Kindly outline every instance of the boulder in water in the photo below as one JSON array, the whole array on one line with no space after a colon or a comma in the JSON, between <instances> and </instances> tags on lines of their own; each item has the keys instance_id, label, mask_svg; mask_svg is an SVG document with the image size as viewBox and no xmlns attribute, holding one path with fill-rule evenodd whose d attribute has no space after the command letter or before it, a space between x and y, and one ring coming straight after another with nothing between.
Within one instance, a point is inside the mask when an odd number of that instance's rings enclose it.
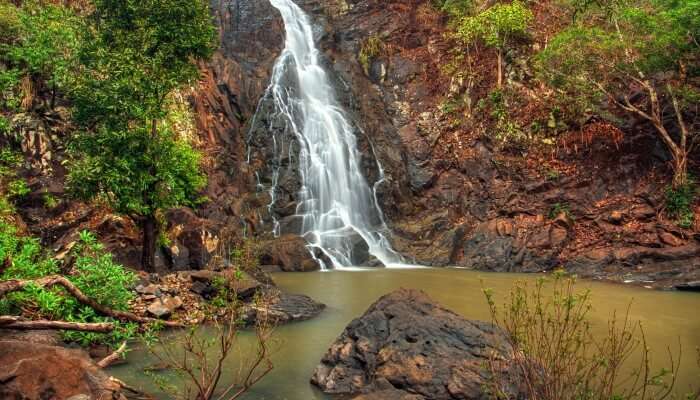
<instances>
[{"instance_id":1,"label":"boulder in water","mask_svg":"<svg viewBox=\"0 0 700 400\"><path fill-rule=\"evenodd\" d=\"M380 393L390 393L392 399L486 399L485 387L489 380L490 374L486 365L491 357L507 361L498 365L506 365L512 351L502 331L491 323L468 320L438 305L423 292L418 290L399 289L381 298L368 309L365 314L351 322L326 353L314 373L310 381L327 393L340 394L370 394L362 399L382 399ZM503 374L514 379L518 374L503 367ZM512 385L513 394L517 395L516 385Z\"/></svg>"}]
</instances>

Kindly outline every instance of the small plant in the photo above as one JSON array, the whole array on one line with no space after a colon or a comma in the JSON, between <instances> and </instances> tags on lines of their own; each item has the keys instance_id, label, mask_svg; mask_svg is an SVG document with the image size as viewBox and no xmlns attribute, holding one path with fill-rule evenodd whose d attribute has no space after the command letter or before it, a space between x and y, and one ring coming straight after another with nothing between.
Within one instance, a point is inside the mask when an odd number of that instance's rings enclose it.
<instances>
[{"instance_id":1,"label":"small plant","mask_svg":"<svg viewBox=\"0 0 700 400\"><path fill-rule=\"evenodd\" d=\"M556 219L559 215L563 214L567 217L573 220L574 218L568 203L556 203L552 205L548 214L549 219Z\"/></svg>"},{"instance_id":2,"label":"small plant","mask_svg":"<svg viewBox=\"0 0 700 400\"><path fill-rule=\"evenodd\" d=\"M676 188L670 186L666 189L665 198L666 211L670 217L674 218L678 226L686 229L692 227L694 220L694 214L693 207L697 196L698 190L695 181L692 177L688 177L687 182Z\"/></svg>"},{"instance_id":3,"label":"small plant","mask_svg":"<svg viewBox=\"0 0 700 400\"><path fill-rule=\"evenodd\" d=\"M365 74L369 75L370 71L371 64L375 58L379 56L384 49L385 46L381 39L378 35L371 35L362 43L359 54L359 61L363 68Z\"/></svg>"},{"instance_id":4,"label":"small plant","mask_svg":"<svg viewBox=\"0 0 700 400\"><path fill-rule=\"evenodd\" d=\"M42 199L45 207L49 209L52 209L57 207L59 203L59 200L53 195L49 193L45 193L42 195Z\"/></svg>"}]
</instances>

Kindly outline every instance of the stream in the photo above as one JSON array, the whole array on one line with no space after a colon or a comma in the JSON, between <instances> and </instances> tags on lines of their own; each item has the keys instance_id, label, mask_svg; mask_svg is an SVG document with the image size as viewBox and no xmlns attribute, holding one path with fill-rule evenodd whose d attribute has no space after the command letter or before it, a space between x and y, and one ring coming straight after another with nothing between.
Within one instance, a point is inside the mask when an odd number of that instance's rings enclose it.
<instances>
[{"instance_id":1,"label":"stream","mask_svg":"<svg viewBox=\"0 0 700 400\"><path fill-rule=\"evenodd\" d=\"M321 393L309 384L309 378L325 351L351 320L359 316L382 295L401 287L422 289L442 305L467 318L489 320L489 311L481 290L482 286L493 289L500 305L516 280L535 281L536 275L486 273L455 269L422 269L379 269L363 271L340 271L305 273L274 273L274 280L285 291L306 294L328 306L322 314L311 320L278 327L274 335L274 370L249 392L244 398L248 400L304 400L333 398ZM700 320L697 316L700 303L700 295L693 293L654 291L646 289L597 282L583 281L577 284L580 290L591 288L594 307L590 315L595 332L602 334L606 328L606 323L614 311L621 316L631 302L631 321L640 321L643 325L648 343L652 350L652 363L656 369L668 365L667 346L677 353L679 340L683 350L677 387L681 392L700 381L700 367L696 366L695 350L700 344ZM152 380L142 370L155 362L146 350L137 347L128 354L128 363L113 367L109 372L132 385L153 393L158 391ZM241 335L241 350L251 344L252 336L248 331ZM246 355L242 352L231 357L230 372L239 365L238 360ZM176 334L171 342L176 343Z\"/></svg>"}]
</instances>

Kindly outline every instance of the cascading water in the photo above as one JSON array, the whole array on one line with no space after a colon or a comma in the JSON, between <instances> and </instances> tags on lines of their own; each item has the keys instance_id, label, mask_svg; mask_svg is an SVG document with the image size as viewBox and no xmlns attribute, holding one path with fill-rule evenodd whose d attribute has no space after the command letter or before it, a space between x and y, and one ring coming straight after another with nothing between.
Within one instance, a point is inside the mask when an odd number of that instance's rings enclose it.
<instances>
[{"instance_id":1,"label":"cascading water","mask_svg":"<svg viewBox=\"0 0 700 400\"><path fill-rule=\"evenodd\" d=\"M319 51L315 45L310 18L292 0L270 0L271 4L281 13L286 29L285 47L274 66L271 83L265 96L274 103L274 113L267 118L275 124L283 126L286 133L292 132L299 144L298 164L302 187L297 195L298 201L296 212L303 220L300 234L304 236L312 248L320 249L331 261L335 269L357 265L358 252L368 252L387 267L401 265L401 257L393 250L383 234L387 229L373 192L360 170L361 157L357 149L355 129L338 103L335 92L324 69L319 63ZM291 152L292 146L281 146L277 137L273 137L275 157L290 157L284 151ZM279 167L273 171L270 208L275 204L275 189L279 179Z\"/></svg>"}]
</instances>

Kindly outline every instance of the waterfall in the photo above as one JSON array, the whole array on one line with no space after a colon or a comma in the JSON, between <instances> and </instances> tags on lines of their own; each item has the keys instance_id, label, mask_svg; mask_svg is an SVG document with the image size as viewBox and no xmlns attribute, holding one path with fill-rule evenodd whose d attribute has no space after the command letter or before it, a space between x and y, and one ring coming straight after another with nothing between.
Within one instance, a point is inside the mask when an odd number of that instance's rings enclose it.
<instances>
[{"instance_id":1,"label":"waterfall","mask_svg":"<svg viewBox=\"0 0 700 400\"><path fill-rule=\"evenodd\" d=\"M271 82L264 97L274 103L274 111L270 118L283 127L285 132L293 134L299 145L298 160L301 189L297 195L298 200L296 214L302 218L301 234L307 241L312 251L319 248L336 269L358 265L358 253L369 254L386 266L401 265L401 258L391 247L383 233L388 230L376 200L375 186L371 188L360 169L361 156L357 148L355 128L338 102L335 91L326 72L320 63L320 55L315 43L310 19L292 0L270 0L271 4L281 13L286 29L285 47L274 65ZM277 137L272 137L275 157L290 157L283 151L291 152L292 146L282 146ZM273 173L270 209L275 203L275 188L279 180L279 166ZM379 165L380 181L384 179L382 169ZM319 260L323 268L331 267ZM275 230L280 229L275 221Z\"/></svg>"}]
</instances>

